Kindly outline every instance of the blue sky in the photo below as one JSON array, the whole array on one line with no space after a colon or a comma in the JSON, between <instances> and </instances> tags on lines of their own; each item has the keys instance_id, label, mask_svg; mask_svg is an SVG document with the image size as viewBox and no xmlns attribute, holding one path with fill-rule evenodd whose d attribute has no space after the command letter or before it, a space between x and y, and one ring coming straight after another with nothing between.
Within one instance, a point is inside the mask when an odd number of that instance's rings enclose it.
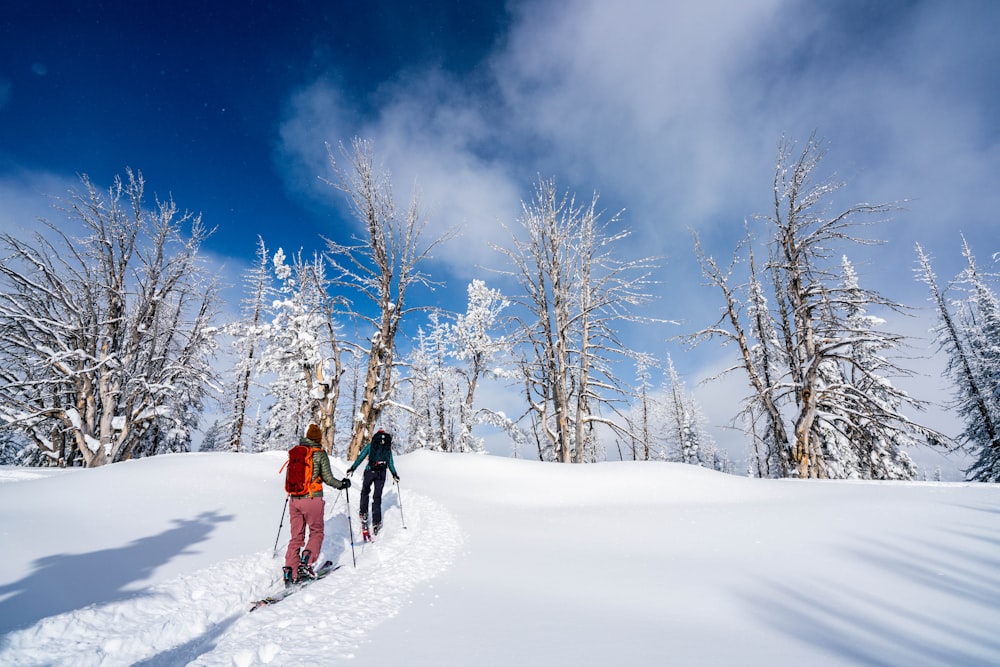
<instances>
[{"instance_id":1,"label":"blue sky","mask_svg":"<svg viewBox=\"0 0 1000 667\"><path fill-rule=\"evenodd\" d=\"M344 239L352 232L339 198L319 177L330 177L324 146L367 137L392 173L397 197L405 203L416 186L434 234L461 224L463 236L436 252L434 273L449 283L434 299L461 309L466 283L500 262L488 244L505 242L500 223L513 223L539 174L586 199L596 191L609 215L620 210L634 234L623 253L664 256L656 316L682 321L679 326L651 332L635 345L657 355L669 352L691 385L732 360L728 350L704 349L689 354L669 338L714 322L720 304L702 282L691 251L691 230L698 230L710 252L728 259L748 218L767 212L777 143L783 135L802 143L814 130L830 148L822 170L847 182L839 204L909 200L904 210L872 233L888 243L869 254L851 252L863 284L912 307L926 306L926 292L912 279L917 241L932 252L940 279L947 281L960 269L960 231L984 264L998 251L1000 100L1000 3L973 0L807 2L803 0L421 2L75 3L4 0L0 28L0 229L15 230L50 212L41 193L62 194L81 172L104 184L127 167L142 170L150 187L219 228L209 247L234 274L253 257L257 235L289 251L321 249L320 235ZM892 326L922 337L932 320L926 312ZM716 391L702 398L711 419L732 410ZM919 360L913 365L937 374L939 362ZM929 353L927 342L916 342L918 356Z\"/></svg>"}]
</instances>

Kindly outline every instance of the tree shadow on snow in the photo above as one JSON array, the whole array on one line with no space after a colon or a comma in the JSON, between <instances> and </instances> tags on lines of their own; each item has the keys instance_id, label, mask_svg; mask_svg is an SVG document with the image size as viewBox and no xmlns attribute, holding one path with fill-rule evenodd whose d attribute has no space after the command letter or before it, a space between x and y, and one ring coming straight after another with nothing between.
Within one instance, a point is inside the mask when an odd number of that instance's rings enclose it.
<instances>
[{"instance_id":1,"label":"tree shadow on snow","mask_svg":"<svg viewBox=\"0 0 1000 667\"><path fill-rule=\"evenodd\" d=\"M149 593L125 590L129 584L146 579L159 567L208 537L219 523L232 520L234 516L205 511L194 519L173 521L178 525L161 533L136 540L124 546L77 554L58 554L37 559L32 572L20 580L0 587L0 635L27 628L44 618L93 605L100 605L144 596Z\"/></svg>"},{"instance_id":2,"label":"tree shadow on snow","mask_svg":"<svg viewBox=\"0 0 1000 667\"><path fill-rule=\"evenodd\" d=\"M846 550L844 573L876 568L877 587L854 583L837 573L819 573L805 580L769 581L755 593L744 596L752 605L757 617L781 632L845 659L845 663L887 667L911 667L915 665L962 665L966 667L994 667L1000 663L1000 639L995 632L1000 616L1000 556L989 556L981 546L966 550L954 545L981 542L1000 554L1000 536L977 529L942 528L939 541L870 541ZM962 619L941 610L941 605L964 610Z\"/></svg>"}]
</instances>

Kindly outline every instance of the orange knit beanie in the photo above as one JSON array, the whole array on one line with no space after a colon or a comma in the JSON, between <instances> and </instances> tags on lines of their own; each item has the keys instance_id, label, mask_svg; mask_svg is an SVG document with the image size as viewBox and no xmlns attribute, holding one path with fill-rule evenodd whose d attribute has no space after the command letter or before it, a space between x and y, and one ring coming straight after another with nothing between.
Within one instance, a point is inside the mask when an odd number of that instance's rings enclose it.
<instances>
[{"instance_id":1,"label":"orange knit beanie","mask_svg":"<svg viewBox=\"0 0 1000 667\"><path fill-rule=\"evenodd\" d=\"M319 426L311 422L308 427L306 433L306 438L312 441L317 443L321 443L322 439L322 432Z\"/></svg>"}]
</instances>

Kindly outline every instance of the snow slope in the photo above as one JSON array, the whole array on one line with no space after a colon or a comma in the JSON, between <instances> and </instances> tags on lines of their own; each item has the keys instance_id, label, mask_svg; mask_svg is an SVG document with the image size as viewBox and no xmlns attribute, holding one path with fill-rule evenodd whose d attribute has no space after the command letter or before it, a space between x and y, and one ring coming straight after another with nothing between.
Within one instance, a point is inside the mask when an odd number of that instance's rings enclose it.
<instances>
[{"instance_id":1,"label":"snow slope","mask_svg":"<svg viewBox=\"0 0 1000 667\"><path fill-rule=\"evenodd\" d=\"M568 466L485 456L418 453L397 457L403 498L389 485L384 496L385 530L376 544L351 547L343 495L328 493L324 556L344 565L340 570L273 607L247 612L252 601L279 587L280 559L272 556L284 502L278 470L284 455L193 454L164 456L84 471L0 469L0 545L0 664L5 665L585 665L1000 665L1000 486L956 483L882 483L749 480L676 464L626 463ZM289 534L286 518L278 540L280 553ZM358 490L350 494L355 517Z\"/></svg>"}]
</instances>

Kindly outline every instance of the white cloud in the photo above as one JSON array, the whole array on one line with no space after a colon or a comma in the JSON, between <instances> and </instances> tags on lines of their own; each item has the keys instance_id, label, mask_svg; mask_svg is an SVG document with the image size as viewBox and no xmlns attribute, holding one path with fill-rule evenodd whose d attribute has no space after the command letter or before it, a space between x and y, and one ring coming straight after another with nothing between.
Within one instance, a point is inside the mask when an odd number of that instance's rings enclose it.
<instances>
[{"instance_id":1,"label":"white cloud","mask_svg":"<svg viewBox=\"0 0 1000 667\"><path fill-rule=\"evenodd\" d=\"M57 204L57 200L79 186L79 180L47 172L21 170L5 174L0 180L0 232L7 233L19 238L24 238L33 233L41 230L39 219L46 219L57 225L65 218L65 214L53 208Z\"/></svg>"},{"instance_id":2,"label":"white cloud","mask_svg":"<svg viewBox=\"0 0 1000 667\"><path fill-rule=\"evenodd\" d=\"M848 182L837 205L912 199L890 224L871 230L889 244L871 252L852 252L863 285L909 305L924 305L924 287L912 279L915 241L937 255L939 275L947 281L960 269L959 228L982 257L995 253L1000 193L995 184L1000 165L993 64L999 49L992 31L1000 6L931 3L827 6L793 0L693 2L517 2L509 31L489 59L488 80L459 80L432 69L410 69L357 105L327 77L298 93L282 132L284 154L311 173L293 180L312 183L326 171L323 143L368 137L393 174L398 196L405 200L416 183L436 231L464 223L466 234L438 255L457 275L472 276L493 257L486 242L505 241L497 222L513 223L538 174L583 197L596 190L610 212L625 208L624 222L636 231L631 241L635 256L664 255L669 259L658 277L665 285L657 316L682 320L687 331L707 326L717 316L716 294L702 286L686 229L699 229L708 251L723 260L732 253L747 217L768 212L777 142L782 135L803 142L813 130L828 141L829 154L821 169ZM948 390L939 380L914 388L939 397ZM695 354L709 364L718 352L702 347ZM664 349L659 331L647 347ZM733 401L720 401L731 416Z\"/></svg>"}]
</instances>

